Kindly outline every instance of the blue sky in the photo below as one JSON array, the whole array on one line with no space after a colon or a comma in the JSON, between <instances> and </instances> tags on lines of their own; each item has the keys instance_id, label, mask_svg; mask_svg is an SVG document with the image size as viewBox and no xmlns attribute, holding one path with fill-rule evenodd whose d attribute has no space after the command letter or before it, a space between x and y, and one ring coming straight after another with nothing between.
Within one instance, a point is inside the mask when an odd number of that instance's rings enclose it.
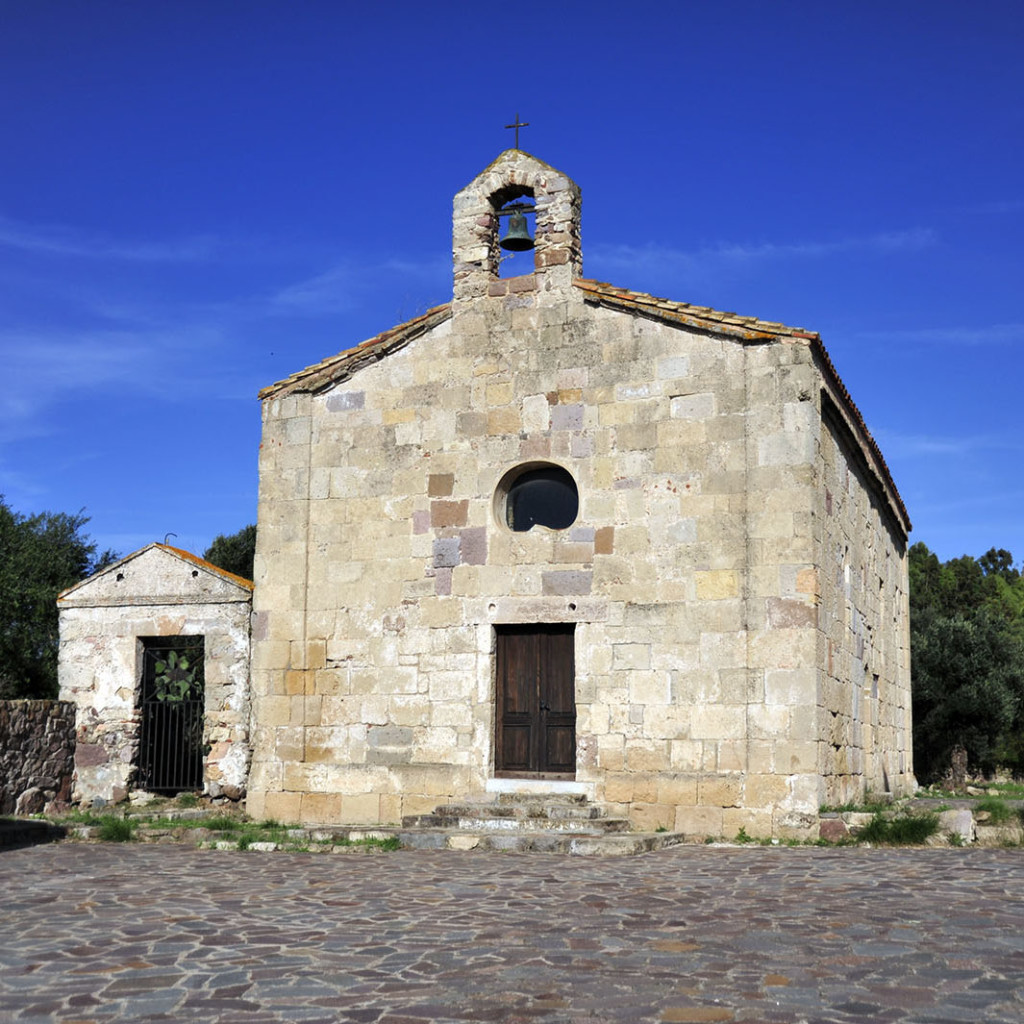
<instances>
[{"instance_id":1,"label":"blue sky","mask_svg":"<svg viewBox=\"0 0 1024 1024\"><path fill-rule=\"evenodd\" d=\"M17 512L86 510L93 539L124 554L173 532L173 542L201 553L215 535L255 521L260 388L450 298L451 197L513 140L503 126L522 115L521 147L572 176L582 187L584 275L628 288L818 330L886 457L920 539L944 558L1003 546L1024 559L1024 436L1021 431L1024 250L1024 3L1014 2L589 2L515 8L474 3L211 0L0 0L0 493Z\"/></svg>"}]
</instances>

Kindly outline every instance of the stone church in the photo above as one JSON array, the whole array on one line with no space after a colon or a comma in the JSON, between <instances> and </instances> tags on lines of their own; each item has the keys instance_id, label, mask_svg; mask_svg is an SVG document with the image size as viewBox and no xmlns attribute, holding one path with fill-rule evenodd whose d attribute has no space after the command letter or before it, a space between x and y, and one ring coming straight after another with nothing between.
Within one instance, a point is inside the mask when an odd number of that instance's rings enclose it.
<instances>
[{"instance_id":1,"label":"stone church","mask_svg":"<svg viewBox=\"0 0 1024 1024\"><path fill-rule=\"evenodd\" d=\"M517 148L503 153L454 198L452 301L264 389L252 645L253 750L248 812L289 822L390 823L452 800L485 799L510 791L584 794L647 830L661 828L693 835L815 836L819 805L913 788L906 557L909 517L880 452L816 333L599 283L582 277L579 188L567 176ZM512 234L522 274L502 274L501 232Z\"/></svg>"}]
</instances>

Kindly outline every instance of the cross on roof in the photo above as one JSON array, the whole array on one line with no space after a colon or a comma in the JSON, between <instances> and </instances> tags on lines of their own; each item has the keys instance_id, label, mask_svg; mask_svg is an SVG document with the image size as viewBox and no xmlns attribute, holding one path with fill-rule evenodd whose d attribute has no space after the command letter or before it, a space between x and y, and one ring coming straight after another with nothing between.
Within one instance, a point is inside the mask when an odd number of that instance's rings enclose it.
<instances>
[{"instance_id":1,"label":"cross on roof","mask_svg":"<svg viewBox=\"0 0 1024 1024\"><path fill-rule=\"evenodd\" d=\"M529 122L520 122L518 111L515 116L515 123L504 126L507 129L515 129L515 149L519 150L519 128L529 126Z\"/></svg>"}]
</instances>

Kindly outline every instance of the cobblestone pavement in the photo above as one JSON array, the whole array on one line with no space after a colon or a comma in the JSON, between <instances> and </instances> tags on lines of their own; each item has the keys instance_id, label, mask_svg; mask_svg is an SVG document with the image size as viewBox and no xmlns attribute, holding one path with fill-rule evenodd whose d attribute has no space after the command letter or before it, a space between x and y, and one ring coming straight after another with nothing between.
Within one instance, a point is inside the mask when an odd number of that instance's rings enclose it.
<instances>
[{"instance_id":1,"label":"cobblestone pavement","mask_svg":"<svg viewBox=\"0 0 1024 1024\"><path fill-rule=\"evenodd\" d=\"M0 1021L367 1022L421 1024L425 1021L582 1022L827 1021L1024 1022L1024 854L1019 850L900 850L683 847L635 858L601 860L558 856L405 851L378 855L331 855L203 851L179 846L55 845L0 852Z\"/></svg>"}]
</instances>

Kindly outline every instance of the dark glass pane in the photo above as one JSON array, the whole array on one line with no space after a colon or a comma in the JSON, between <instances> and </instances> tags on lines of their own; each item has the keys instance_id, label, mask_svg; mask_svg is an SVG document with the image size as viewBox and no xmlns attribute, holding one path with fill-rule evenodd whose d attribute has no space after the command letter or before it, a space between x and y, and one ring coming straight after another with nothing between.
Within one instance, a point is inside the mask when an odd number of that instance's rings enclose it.
<instances>
[{"instance_id":1,"label":"dark glass pane","mask_svg":"<svg viewBox=\"0 0 1024 1024\"><path fill-rule=\"evenodd\" d=\"M506 502L506 520L512 530L525 533L535 525L541 525L554 529L566 529L577 519L579 504L578 490L571 476L564 470L557 467L546 467L525 472L516 478L509 489Z\"/></svg>"}]
</instances>

